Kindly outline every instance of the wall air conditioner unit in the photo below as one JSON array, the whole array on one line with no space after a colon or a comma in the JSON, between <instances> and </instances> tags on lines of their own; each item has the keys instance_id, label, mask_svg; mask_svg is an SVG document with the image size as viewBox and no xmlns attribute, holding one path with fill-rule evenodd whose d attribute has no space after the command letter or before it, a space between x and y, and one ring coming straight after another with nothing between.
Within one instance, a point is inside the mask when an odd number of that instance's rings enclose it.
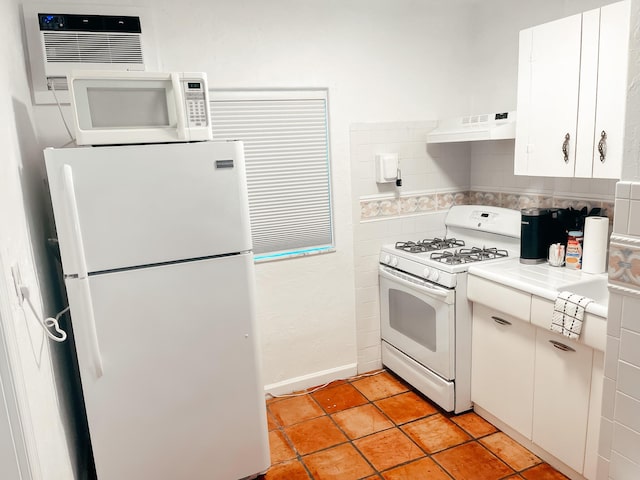
<instances>
[{"instance_id":1,"label":"wall air conditioner unit","mask_svg":"<svg viewBox=\"0 0 640 480\"><path fill-rule=\"evenodd\" d=\"M35 4L25 3L23 9L30 63L33 100L35 104L56 103L55 94L61 103L70 103L66 75L73 70L83 69L98 70L130 70L134 71L157 70L157 59L148 10L141 8L118 6L67 4L51 2Z\"/></svg>"}]
</instances>

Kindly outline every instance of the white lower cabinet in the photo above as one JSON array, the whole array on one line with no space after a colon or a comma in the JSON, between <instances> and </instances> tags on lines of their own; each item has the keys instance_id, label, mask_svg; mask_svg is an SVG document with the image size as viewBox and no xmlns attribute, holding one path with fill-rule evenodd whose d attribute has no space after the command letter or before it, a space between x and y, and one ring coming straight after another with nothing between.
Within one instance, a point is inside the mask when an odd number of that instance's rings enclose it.
<instances>
[{"instance_id":1,"label":"white lower cabinet","mask_svg":"<svg viewBox=\"0 0 640 480\"><path fill-rule=\"evenodd\" d=\"M504 313L492 310L483 305L476 303L473 308L472 367L472 401L479 405L526 437L531 439L532 432L534 359L535 347L535 327Z\"/></svg>"},{"instance_id":2,"label":"white lower cabinet","mask_svg":"<svg viewBox=\"0 0 640 480\"><path fill-rule=\"evenodd\" d=\"M533 410L533 424L532 441L556 457L577 472L583 472L592 372L593 350L556 334L537 328L536 341Z\"/></svg>"},{"instance_id":3,"label":"white lower cabinet","mask_svg":"<svg viewBox=\"0 0 640 480\"><path fill-rule=\"evenodd\" d=\"M505 285L470 275L468 281L468 294L473 303L472 372L472 400L474 404L564 464L577 473L565 472L572 478L595 480L596 474L603 377L604 353L582 342L588 338L575 341L549 331L542 319L551 317L552 309L548 301L518 290L516 297L512 296ZM594 337L596 328L587 324L582 332ZM527 300L518 296L528 296L530 316L522 315ZM603 319L587 318L594 325ZM496 304L495 291L503 293ZM600 345L600 341L590 341L591 345Z\"/></svg>"}]
</instances>

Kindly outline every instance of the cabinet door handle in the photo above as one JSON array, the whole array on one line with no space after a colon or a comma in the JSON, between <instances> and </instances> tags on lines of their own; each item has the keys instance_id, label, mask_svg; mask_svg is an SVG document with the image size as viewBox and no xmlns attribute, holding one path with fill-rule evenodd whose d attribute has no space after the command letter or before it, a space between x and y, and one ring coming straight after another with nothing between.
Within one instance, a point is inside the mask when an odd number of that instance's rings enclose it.
<instances>
[{"instance_id":1,"label":"cabinet door handle","mask_svg":"<svg viewBox=\"0 0 640 480\"><path fill-rule=\"evenodd\" d=\"M576 352L574 351L576 350L569 346L554 340L549 340L550 343L556 348L563 351Z\"/></svg>"},{"instance_id":2,"label":"cabinet door handle","mask_svg":"<svg viewBox=\"0 0 640 480\"><path fill-rule=\"evenodd\" d=\"M512 323L499 317L494 316L490 317L497 323L501 325L512 325Z\"/></svg>"},{"instance_id":3,"label":"cabinet door handle","mask_svg":"<svg viewBox=\"0 0 640 480\"><path fill-rule=\"evenodd\" d=\"M564 141L562 145L562 150L565 164L569 162L569 145L570 135L571 134L567 133L564 138Z\"/></svg>"},{"instance_id":4,"label":"cabinet door handle","mask_svg":"<svg viewBox=\"0 0 640 480\"><path fill-rule=\"evenodd\" d=\"M604 163L604 162L606 158L607 146L606 142L607 136L606 132L603 130L601 133L601 137L598 143L598 151L600 154L600 161Z\"/></svg>"}]
</instances>

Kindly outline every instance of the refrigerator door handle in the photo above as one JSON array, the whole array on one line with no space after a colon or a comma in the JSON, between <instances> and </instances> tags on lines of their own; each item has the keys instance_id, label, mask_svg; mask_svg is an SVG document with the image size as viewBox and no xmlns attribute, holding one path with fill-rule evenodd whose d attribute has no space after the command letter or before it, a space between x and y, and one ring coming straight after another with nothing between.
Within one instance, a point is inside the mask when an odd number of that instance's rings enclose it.
<instances>
[{"instance_id":1,"label":"refrigerator door handle","mask_svg":"<svg viewBox=\"0 0 640 480\"><path fill-rule=\"evenodd\" d=\"M89 331L89 340L91 354L95 368L96 377L99 378L103 375L103 365L97 335L94 313L89 285L89 281L80 224L74 184L72 167L66 163L63 168L64 192L70 218L73 241L73 249L78 271L78 280L81 284L83 304L83 308L87 317L87 324Z\"/></svg>"},{"instance_id":2,"label":"refrigerator door handle","mask_svg":"<svg viewBox=\"0 0 640 480\"><path fill-rule=\"evenodd\" d=\"M72 250L76 265L78 278L81 279L86 278L88 274L80 223L78 209L75 192L72 167L65 163L63 170L64 194L69 215L69 219L71 224L71 232L73 240Z\"/></svg>"},{"instance_id":3,"label":"refrigerator door handle","mask_svg":"<svg viewBox=\"0 0 640 480\"><path fill-rule=\"evenodd\" d=\"M104 373L103 363L100 349L98 341L94 312L89 284L89 278L87 277L83 279L78 279L81 284L82 298L84 305L84 309L86 314L88 331L88 341L90 348L90 354L93 361L96 378L102 377Z\"/></svg>"}]
</instances>

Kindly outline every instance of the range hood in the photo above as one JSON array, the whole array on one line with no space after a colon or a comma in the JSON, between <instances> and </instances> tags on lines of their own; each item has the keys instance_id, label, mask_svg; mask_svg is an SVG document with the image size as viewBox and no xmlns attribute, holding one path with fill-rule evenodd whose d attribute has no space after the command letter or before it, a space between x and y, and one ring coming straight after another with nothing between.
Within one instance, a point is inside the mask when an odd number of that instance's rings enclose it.
<instances>
[{"instance_id":1,"label":"range hood","mask_svg":"<svg viewBox=\"0 0 640 480\"><path fill-rule=\"evenodd\" d=\"M442 143L510 139L515 139L515 131L516 111L508 112L474 115L453 118L438 121L438 127L427 135L427 143Z\"/></svg>"}]
</instances>

